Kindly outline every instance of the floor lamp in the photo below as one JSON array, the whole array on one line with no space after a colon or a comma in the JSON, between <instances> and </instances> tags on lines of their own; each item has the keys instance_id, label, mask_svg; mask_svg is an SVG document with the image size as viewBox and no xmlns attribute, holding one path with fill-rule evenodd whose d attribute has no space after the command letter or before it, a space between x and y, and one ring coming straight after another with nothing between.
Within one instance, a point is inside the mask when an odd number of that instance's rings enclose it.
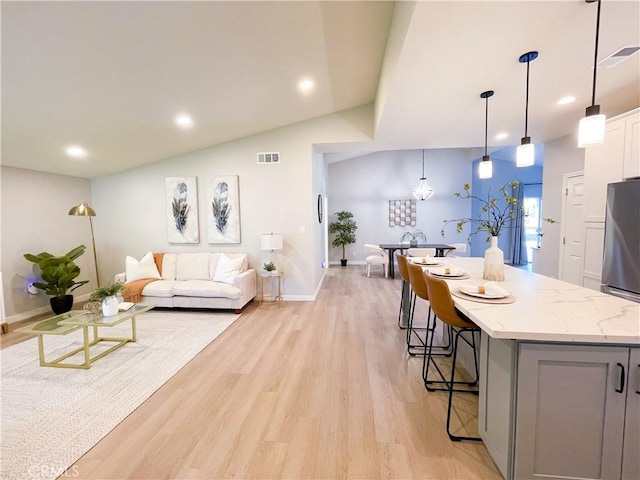
<instances>
[{"instance_id":1,"label":"floor lamp","mask_svg":"<svg viewBox=\"0 0 640 480\"><path fill-rule=\"evenodd\" d=\"M96 253L95 240L92 222L92 218L90 217L96 216L96 212L85 202L80 203L82 204L75 206L70 209L68 214L72 216L88 216L90 224L91 231L93 252L97 286L100 287L99 279L97 257Z\"/></svg>"}]
</instances>

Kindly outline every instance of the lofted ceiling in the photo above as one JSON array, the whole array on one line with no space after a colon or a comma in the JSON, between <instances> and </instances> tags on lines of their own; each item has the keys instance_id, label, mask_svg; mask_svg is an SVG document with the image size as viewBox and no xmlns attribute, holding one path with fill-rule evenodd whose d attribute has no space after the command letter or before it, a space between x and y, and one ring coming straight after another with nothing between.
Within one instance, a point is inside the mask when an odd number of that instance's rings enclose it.
<instances>
[{"instance_id":1,"label":"lofted ceiling","mask_svg":"<svg viewBox=\"0 0 640 480\"><path fill-rule=\"evenodd\" d=\"M88 178L113 173L252 134L366 104L375 103L374 135L370 143L320 145L318 149L340 159L361 152L395 148L480 147L484 138L484 101L478 97L483 90L494 89L496 95L490 99L489 142L496 148L517 144L524 131L524 102L526 67L517 60L525 51L538 50L541 56L531 64L529 133L534 142L548 141L572 132L590 101L596 7L581 0L559 1L513 1L333 2L2 2L2 164ZM640 53L613 67L598 69L598 102L609 117L640 105ZM600 59L622 47L640 44L640 1L603 0L602 9ZM182 112L191 115L195 125L187 131L176 128L173 117ZM89 152L85 159L72 159L65 154L65 148L78 143ZM298 81L312 77L316 86L305 95L297 89ZM576 96L576 103L559 107L556 100L565 95ZM505 140L492 140L499 130L510 133Z\"/></svg>"}]
</instances>

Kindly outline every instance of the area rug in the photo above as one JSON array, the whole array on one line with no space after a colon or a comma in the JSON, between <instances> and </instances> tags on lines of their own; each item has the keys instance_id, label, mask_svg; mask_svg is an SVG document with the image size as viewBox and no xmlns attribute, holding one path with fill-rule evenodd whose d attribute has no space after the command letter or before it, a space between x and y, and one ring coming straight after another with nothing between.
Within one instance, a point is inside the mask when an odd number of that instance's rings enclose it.
<instances>
[{"instance_id":1,"label":"area rug","mask_svg":"<svg viewBox=\"0 0 640 480\"><path fill-rule=\"evenodd\" d=\"M59 476L148 398L238 318L237 314L200 312L151 311L137 316L137 342L128 344L96 361L89 370L39 367L36 338L0 350L1 367L0 416L0 479L53 479ZM45 336L46 359L52 359L82 344L81 330L65 336ZM102 329L104 336L131 336L130 321L111 329Z\"/></svg>"}]
</instances>

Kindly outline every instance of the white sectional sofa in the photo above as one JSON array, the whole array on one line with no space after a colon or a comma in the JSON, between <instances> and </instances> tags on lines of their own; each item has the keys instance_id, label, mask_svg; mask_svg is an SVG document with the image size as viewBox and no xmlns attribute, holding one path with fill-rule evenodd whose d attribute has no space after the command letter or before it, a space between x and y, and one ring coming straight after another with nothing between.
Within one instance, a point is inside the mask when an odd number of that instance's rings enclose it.
<instances>
[{"instance_id":1,"label":"white sectional sofa","mask_svg":"<svg viewBox=\"0 0 640 480\"><path fill-rule=\"evenodd\" d=\"M153 304L158 307L189 308L232 309L237 312L255 297L257 292L256 271L248 266L247 254L233 253L177 253L153 254L149 252L139 261L131 257L126 257L126 272L117 274L115 280L125 282L124 299ZM137 296L127 298L132 292L136 292Z\"/></svg>"}]
</instances>

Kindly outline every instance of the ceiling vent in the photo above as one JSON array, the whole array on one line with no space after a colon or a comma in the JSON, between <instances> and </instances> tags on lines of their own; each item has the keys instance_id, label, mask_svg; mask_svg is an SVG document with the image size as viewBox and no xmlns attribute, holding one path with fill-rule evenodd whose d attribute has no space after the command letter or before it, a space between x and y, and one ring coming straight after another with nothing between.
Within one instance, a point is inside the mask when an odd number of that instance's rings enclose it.
<instances>
[{"instance_id":1,"label":"ceiling vent","mask_svg":"<svg viewBox=\"0 0 640 480\"><path fill-rule=\"evenodd\" d=\"M279 152L258 152L257 155L257 164L276 164L280 163L280 156Z\"/></svg>"},{"instance_id":2,"label":"ceiling vent","mask_svg":"<svg viewBox=\"0 0 640 480\"><path fill-rule=\"evenodd\" d=\"M626 46L621 48L617 51L606 57L598 62L598 67L600 68L604 67L607 68L612 67L618 64L631 56L640 50L640 46Z\"/></svg>"}]
</instances>

